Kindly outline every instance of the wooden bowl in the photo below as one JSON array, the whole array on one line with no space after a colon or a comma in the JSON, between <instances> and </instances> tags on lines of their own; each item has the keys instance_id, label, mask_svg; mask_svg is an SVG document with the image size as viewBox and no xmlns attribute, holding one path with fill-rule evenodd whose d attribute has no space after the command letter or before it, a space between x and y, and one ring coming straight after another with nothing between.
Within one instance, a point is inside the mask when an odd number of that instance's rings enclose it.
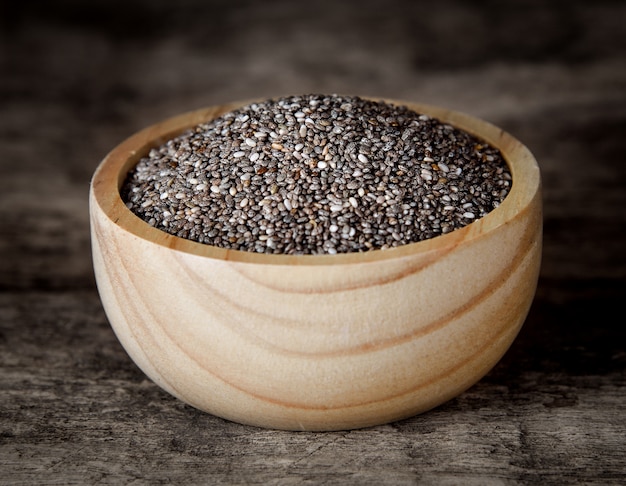
<instances>
[{"instance_id":1,"label":"wooden bowl","mask_svg":"<svg viewBox=\"0 0 626 486\"><path fill-rule=\"evenodd\" d=\"M421 104L397 102L476 135L501 150L510 168L513 182L510 193L498 208L465 227L439 237L391 249L336 255L271 255L223 249L179 238L152 227L128 210L118 193L127 173L149 150L201 122L210 120L246 103L222 105L183 114L140 131L112 150L97 168L91 183L90 210L94 268L99 292L109 321L132 360L160 387L196 408L236 422L288 430L333 430L365 427L405 418L432 408L460 394L486 374L506 352L522 326L535 293L541 257L542 217L540 173L535 159L525 146L497 127L461 113Z\"/></svg>"}]
</instances>

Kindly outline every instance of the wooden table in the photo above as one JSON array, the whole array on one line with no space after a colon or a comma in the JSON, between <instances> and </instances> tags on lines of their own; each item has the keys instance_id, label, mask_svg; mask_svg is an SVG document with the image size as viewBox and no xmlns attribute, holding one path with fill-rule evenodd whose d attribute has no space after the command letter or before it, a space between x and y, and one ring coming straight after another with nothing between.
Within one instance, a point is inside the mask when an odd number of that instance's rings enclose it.
<instances>
[{"instance_id":1,"label":"wooden table","mask_svg":"<svg viewBox=\"0 0 626 486\"><path fill-rule=\"evenodd\" d=\"M607 1L484 7L455 0L425 7L416 2L315 2L305 7L287 1L229 6L189 0L176 7L164 2L90 2L48 2L35 11L24 5L3 6L0 63L0 485L57 484L476 484L626 484L626 330L623 314L626 298L626 70L624 59L626 4ZM236 99L259 98L302 92L367 94L436 104L484 118L512 133L531 149L541 165L544 185L544 259L535 301L521 334L500 363L472 389L435 410L404 421L367 429L328 433L296 433L253 428L228 422L193 409L156 388L132 363L112 333L97 294L91 266L87 198L90 175L109 149L138 129L179 112Z\"/></svg>"}]
</instances>

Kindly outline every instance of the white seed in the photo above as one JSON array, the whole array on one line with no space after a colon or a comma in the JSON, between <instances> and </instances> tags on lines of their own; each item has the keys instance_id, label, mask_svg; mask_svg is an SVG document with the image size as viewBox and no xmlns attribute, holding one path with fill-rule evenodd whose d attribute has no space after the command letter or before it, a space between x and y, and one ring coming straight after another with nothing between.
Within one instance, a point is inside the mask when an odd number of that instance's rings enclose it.
<instances>
[{"instance_id":1,"label":"white seed","mask_svg":"<svg viewBox=\"0 0 626 486\"><path fill-rule=\"evenodd\" d=\"M463 215L464 218L470 219L474 219L475 217L474 213L470 212L464 212Z\"/></svg>"}]
</instances>

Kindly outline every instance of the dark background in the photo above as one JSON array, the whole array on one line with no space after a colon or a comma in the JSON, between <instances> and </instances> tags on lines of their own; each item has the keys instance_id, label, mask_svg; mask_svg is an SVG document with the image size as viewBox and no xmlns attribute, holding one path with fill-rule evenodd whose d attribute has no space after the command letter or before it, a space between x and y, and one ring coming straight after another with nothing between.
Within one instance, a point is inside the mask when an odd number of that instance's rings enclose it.
<instances>
[{"instance_id":1,"label":"dark background","mask_svg":"<svg viewBox=\"0 0 626 486\"><path fill-rule=\"evenodd\" d=\"M0 2L0 484L509 484L624 484L626 480L626 335L623 312L626 295L626 1L355 1L90 1ZM110 329L97 295L91 266L87 197L90 177L105 153L137 130L178 113L228 101L314 92L369 95L434 104L465 112L499 125L527 145L539 160L544 184L544 258L536 298L525 326L506 356L483 380L461 396L428 413L401 422L362 430L320 434L280 432L237 425L192 409L156 388L130 361Z\"/></svg>"}]
</instances>

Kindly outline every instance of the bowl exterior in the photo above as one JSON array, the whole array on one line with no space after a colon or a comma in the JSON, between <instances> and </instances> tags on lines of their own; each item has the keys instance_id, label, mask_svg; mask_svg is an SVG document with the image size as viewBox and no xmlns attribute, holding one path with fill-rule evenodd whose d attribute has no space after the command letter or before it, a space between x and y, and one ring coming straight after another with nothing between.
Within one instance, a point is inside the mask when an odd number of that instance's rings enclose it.
<instances>
[{"instance_id":1,"label":"bowl exterior","mask_svg":"<svg viewBox=\"0 0 626 486\"><path fill-rule=\"evenodd\" d=\"M533 197L507 221L485 233L480 232L481 219L447 236L443 245L430 245L428 251L405 252L396 258L324 265L306 265L306 257L296 265L255 263L202 256L150 241L118 225L102 208L92 190L90 204L94 268L101 298L110 323L129 355L152 380L168 392L195 407L230 420L258 426L294 430L333 430L365 427L408 417L435 407L464 391L487 373L508 349L525 320L535 292L541 257L541 196L538 187Z\"/></svg>"}]
</instances>

